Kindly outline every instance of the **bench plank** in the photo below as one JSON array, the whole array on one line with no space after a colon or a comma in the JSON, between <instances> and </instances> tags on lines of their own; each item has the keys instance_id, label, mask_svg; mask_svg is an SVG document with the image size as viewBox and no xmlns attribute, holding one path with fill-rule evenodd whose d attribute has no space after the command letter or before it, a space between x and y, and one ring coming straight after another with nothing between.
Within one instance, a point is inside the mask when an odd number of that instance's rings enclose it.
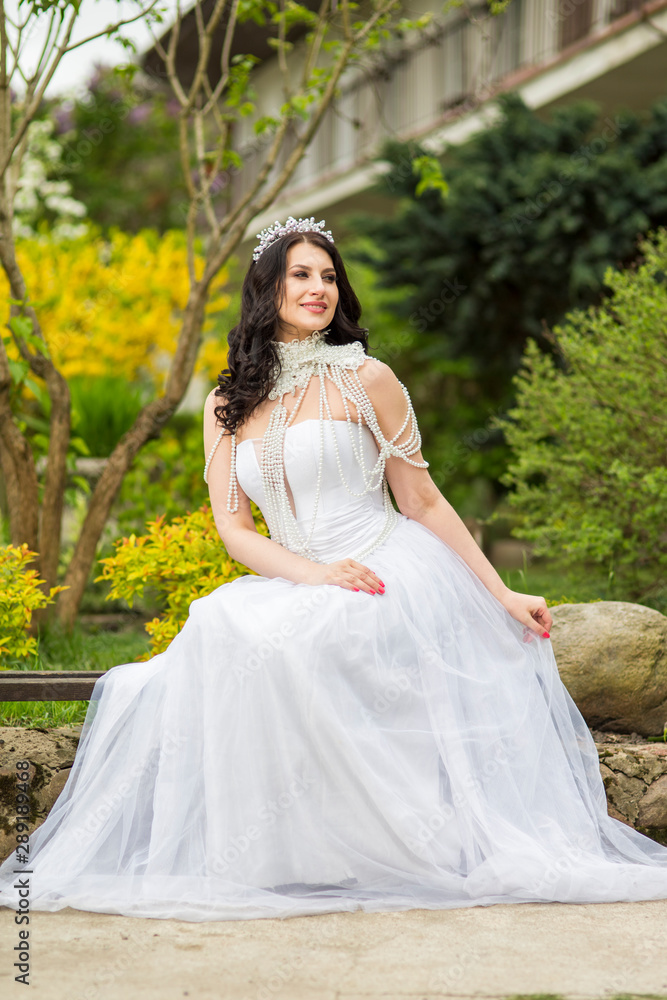
<instances>
[{"instance_id":1,"label":"bench plank","mask_svg":"<svg viewBox=\"0 0 667 1000\"><path fill-rule=\"evenodd\" d=\"M104 675L106 671L31 671L8 670L0 672L0 702L90 700L95 682L100 677Z\"/></svg>"}]
</instances>

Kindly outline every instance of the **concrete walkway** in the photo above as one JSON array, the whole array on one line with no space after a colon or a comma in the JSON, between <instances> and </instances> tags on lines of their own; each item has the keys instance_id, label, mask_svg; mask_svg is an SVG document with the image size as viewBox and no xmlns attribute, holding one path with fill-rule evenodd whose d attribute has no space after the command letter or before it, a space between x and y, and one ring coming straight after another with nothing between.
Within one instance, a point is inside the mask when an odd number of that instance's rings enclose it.
<instances>
[{"instance_id":1,"label":"concrete walkway","mask_svg":"<svg viewBox=\"0 0 667 1000\"><path fill-rule=\"evenodd\" d=\"M13 911L0 908L0 996L5 1000L28 996L35 1000L177 1000L187 997L203 1000L439 1000L443 998L504 998L521 994L559 995L570 1000L638 996L667 998L667 900L646 902L594 904L519 904L434 911L414 910L386 914L344 913L277 919L196 923L95 914L71 909L30 915L31 990L14 982L12 949L19 939Z\"/></svg>"}]
</instances>

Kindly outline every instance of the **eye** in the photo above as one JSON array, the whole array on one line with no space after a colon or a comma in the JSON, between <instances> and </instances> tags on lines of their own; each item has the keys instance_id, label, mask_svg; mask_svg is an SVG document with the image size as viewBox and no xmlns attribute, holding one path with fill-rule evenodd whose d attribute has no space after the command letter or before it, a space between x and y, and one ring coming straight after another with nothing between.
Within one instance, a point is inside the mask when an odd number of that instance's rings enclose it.
<instances>
[{"instance_id":1,"label":"eye","mask_svg":"<svg viewBox=\"0 0 667 1000\"><path fill-rule=\"evenodd\" d=\"M308 277L308 272L302 271L294 272L293 276L298 277ZM336 275L325 275L325 280L326 280L332 283L336 283Z\"/></svg>"}]
</instances>

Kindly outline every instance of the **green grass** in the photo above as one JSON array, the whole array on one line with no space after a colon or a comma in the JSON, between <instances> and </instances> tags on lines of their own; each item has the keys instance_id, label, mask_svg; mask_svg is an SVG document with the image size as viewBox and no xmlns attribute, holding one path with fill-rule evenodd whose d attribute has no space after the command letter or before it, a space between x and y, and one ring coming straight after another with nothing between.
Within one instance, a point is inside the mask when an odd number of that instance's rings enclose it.
<instances>
[{"instance_id":1,"label":"green grass","mask_svg":"<svg viewBox=\"0 0 667 1000\"><path fill-rule=\"evenodd\" d=\"M136 661L149 649L149 638L140 623L116 632L102 630L98 627L84 629L78 625L70 635L56 626L50 626L41 634L38 655L29 663L3 663L6 668L34 670L106 670L117 665ZM53 702L0 702L0 726L34 726L46 728L76 725L83 722L88 707L89 701L57 701Z\"/></svg>"},{"instance_id":2,"label":"green grass","mask_svg":"<svg viewBox=\"0 0 667 1000\"><path fill-rule=\"evenodd\" d=\"M598 1000L667 1000L667 996L663 995L648 994L624 993L622 994L606 995ZM568 1000L563 994L550 994L538 993L536 994L515 994L504 997L503 1000Z\"/></svg>"},{"instance_id":3,"label":"green grass","mask_svg":"<svg viewBox=\"0 0 667 1000\"><path fill-rule=\"evenodd\" d=\"M570 568L566 566L560 567L551 561L534 560L528 563L524 554L524 566L520 569L498 569L498 573L509 588L522 593L544 596L547 602L568 603L585 603L597 600L612 601L629 601L633 603L642 603L667 615L667 587L656 591L654 595L639 602L623 593L613 579L603 568L583 570L579 567Z\"/></svg>"}]
</instances>

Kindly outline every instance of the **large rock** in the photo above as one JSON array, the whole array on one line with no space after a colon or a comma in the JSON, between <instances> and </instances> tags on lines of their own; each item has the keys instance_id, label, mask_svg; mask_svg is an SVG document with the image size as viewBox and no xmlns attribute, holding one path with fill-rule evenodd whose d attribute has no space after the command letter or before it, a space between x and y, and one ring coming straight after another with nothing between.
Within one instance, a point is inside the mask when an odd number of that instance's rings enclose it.
<instances>
[{"instance_id":1,"label":"large rock","mask_svg":"<svg viewBox=\"0 0 667 1000\"><path fill-rule=\"evenodd\" d=\"M50 729L12 727L0 728L0 858L4 859L16 846L16 827L17 762L29 761L28 778L28 815L20 818L28 821L30 833L43 822L64 787L76 754L81 727L73 728L66 727Z\"/></svg>"},{"instance_id":2,"label":"large rock","mask_svg":"<svg viewBox=\"0 0 667 1000\"><path fill-rule=\"evenodd\" d=\"M604 601L585 604L565 604L552 607L553 625L550 632L560 676L589 726L603 731L634 732L644 735L661 735L667 722L667 618L659 612L638 604L614 601Z\"/></svg>"},{"instance_id":3,"label":"large rock","mask_svg":"<svg viewBox=\"0 0 667 1000\"><path fill-rule=\"evenodd\" d=\"M595 731L593 735L597 746L601 772L606 791L609 814L663 844L667 844L667 743L630 742L631 738L638 741L641 737L632 737Z\"/></svg>"}]
</instances>

